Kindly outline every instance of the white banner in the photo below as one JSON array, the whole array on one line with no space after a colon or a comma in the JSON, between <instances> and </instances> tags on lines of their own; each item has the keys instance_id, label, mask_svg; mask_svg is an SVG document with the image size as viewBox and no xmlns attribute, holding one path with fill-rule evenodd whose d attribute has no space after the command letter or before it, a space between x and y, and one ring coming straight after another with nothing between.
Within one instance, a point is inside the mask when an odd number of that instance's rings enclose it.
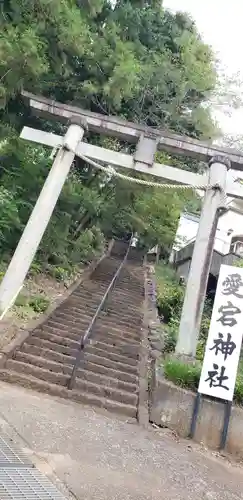
<instances>
[{"instance_id":1,"label":"white banner","mask_svg":"<svg viewBox=\"0 0 243 500\"><path fill-rule=\"evenodd\" d=\"M203 394L230 401L233 399L235 383L242 341L243 329L243 268L239 268L232 266L222 265L220 271L210 326L199 385L198 392Z\"/></svg>"}]
</instances>

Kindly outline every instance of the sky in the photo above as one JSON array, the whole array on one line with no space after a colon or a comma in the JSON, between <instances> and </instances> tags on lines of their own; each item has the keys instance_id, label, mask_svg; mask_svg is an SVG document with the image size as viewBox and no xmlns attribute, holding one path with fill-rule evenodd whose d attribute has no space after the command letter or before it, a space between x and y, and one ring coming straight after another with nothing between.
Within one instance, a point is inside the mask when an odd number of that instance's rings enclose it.
<instances>
[{"instance_id":1,"label":"sky","mask_svg":"<svg viewBox=\"0 0 243 500\"><path fill-rule=\"evenodd\" d=\"M189 13L196 23L197 27L205 42L212 46L214 52L222 63L229 75L239 73L243 80L243 56L241 48L243 47L243 0L163 0L163 6L173 10L179 10ZM217 118L220 122L220 126L225 133L243 135L243 108L234 112L231 117L227 117L222 114L218 114Z\"/></svg>"}]
</instances>

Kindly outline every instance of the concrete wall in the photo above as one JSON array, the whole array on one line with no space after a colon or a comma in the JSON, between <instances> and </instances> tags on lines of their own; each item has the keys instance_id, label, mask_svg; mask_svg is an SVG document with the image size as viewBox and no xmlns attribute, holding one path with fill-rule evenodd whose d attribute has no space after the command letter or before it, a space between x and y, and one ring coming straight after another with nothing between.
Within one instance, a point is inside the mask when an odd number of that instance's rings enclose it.
<instances>
[{"instance_id":1,"label":"concrete wall","mask_svg":"<svg viewBox=\"0 0 243 500\"><path fill-rule=\"evenodd\" d=\"M189 434L191 420L195 396L192 392L177 387L163 379L157 381L156 386L152 389L151 400L151 407L150 420L160 426L167 427L175 431L180 436L186 438ZM201 406L198 418L194 440L207 446L213 449L218 449L219 447L224 415L224 404L203 399L202 400ZM233 405L227 441L225 450L241 459L243 458L243 409Z\"/></svg>"},{"instance_id":2,"label":"concrete wall","mask_svg":"<svg viewBox=\"0 0 243 500\"><path fill-rule=\"evenodd\" d=\"M216 277L218 276L221 264L230 265L235 265L236 262L242 259L238 255L232 254L223 255L215 251L213 253L210 271L211 274ZM176 273L177 271L178 276L183 276L186 282L188 277L191 262L191 258L188 255L190 249L190 254L192 254L193 249L193 245L180 250L176 257L179 258L184 259L184 254L187 255L186 259L178 262L180 263L175 263Z\"/></svg>"},{"instance_id":3,"label":"concrete wall","mask_svg":"<svg viewBox=\"0 0 243 500\"><path fill-rule=\"evenodd\" d=\"M223 240L217 246L216 250L225 254L229 253L231 241L233 237L238 236L242 236L243 232L243 214L234 210L230 209L226 213L219 218L217 234L217 238ZM231 230L233 231L229 234L226 233Z\"/></svg>"},{"instance_id":4,"label":"concrete wall","mask_svg":"<svg viewBox=\"0 0 243 500\"><path fill-rule=\"evenodd\" d=\"M181 263L177 266L176 271L179 277L182 277L187 281L188 276L191 263L191 259L189 259L186 261Z\"/></svg>"},{"instance_id":5,"label":"concrete wall","mask_svg":"<svg viewBox=\"0 0 243 500\"><path fill-rule=\"evenodd\" d=\"M191 215L187 214L182 213L179 220L178 227L176 234L175 242L173 246L173 249L178 250L183 247L191 240L195 238L197 233L198 227L199 217L189 216Z\"/></svg>"}]
</instances>

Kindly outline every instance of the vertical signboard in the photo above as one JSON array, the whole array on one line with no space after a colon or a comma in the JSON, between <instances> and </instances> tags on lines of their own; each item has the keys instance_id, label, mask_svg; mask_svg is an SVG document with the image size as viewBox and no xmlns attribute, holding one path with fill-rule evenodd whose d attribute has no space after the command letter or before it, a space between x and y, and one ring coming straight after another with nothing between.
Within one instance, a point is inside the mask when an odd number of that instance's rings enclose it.
<instances>
[{"instance_id":1,"label":"vertical signboard","mask_svg":"<svg viewBox=\"0 0 243 500\"><path fill-rule=\"evenodd\" d=\"M243 269L232 266L222 265L220 271L210 327L205 352L199 385L198 392L202 394L229 401L232 401L233 397L238 365L241 349L243 330Z\"/></svg>"}]
</instances>

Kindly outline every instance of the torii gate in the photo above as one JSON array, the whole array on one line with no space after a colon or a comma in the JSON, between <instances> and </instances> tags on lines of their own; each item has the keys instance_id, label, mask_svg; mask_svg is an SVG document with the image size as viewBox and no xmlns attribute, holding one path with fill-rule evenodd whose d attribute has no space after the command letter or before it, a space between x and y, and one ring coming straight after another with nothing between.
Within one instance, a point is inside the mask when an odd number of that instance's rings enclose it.
<instances>
[{"instance_id":1,"label":"torii gate","mask_svg":"<svg viewBox=\"0 0 243 500\"><path fill-rule=\"evenodd\" d=\"M202 143L196 140L124 121L116 117L109 117L72 106L62 104L23 91L22 96L29 105L35 115L65 123L69 122L69 127L64 137L26 127L22 130L21 138L59 149L44 185L0 286L0 320L14 302L23 284L68 174L75 156L83 156L112 166L128 168L165 179L173 183L195 186L203 186L207 184L197 236L194 248L184 301L176 350L177 355L195 356L213 249L219 210L225 207L225 195L235 198L243 198L243 187L235 184L227 175L228 169L243 170L243 153L233 150L224 149ZM208 162L209 166L209 175L201 175L153 162L157 149L179 154ZM82 142L86 128L94 132L124 140L136 144L136 153L132 155L117 152Z\"/></svg>"}]
</instances>

